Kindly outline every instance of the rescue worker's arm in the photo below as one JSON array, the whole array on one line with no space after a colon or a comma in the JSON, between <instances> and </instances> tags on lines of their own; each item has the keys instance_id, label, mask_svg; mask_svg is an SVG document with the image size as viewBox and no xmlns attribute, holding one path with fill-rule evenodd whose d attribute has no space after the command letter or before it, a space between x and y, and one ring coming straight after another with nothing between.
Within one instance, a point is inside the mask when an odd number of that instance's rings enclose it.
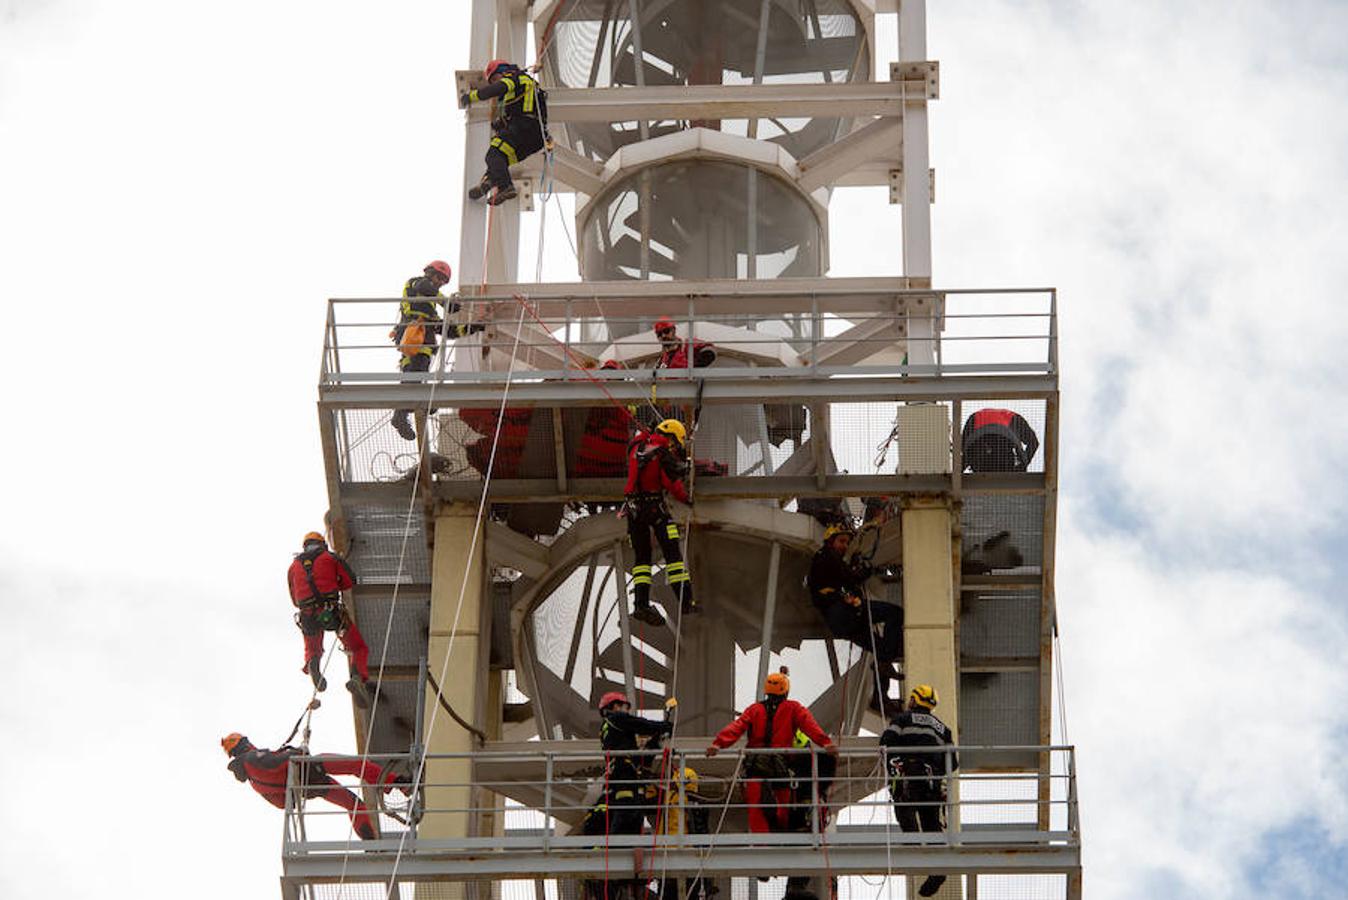
<instances>
[{"instance_id":1,"label":"rescue worker's arm","mask_svg":"<svg viewBox=\"0 0 1348 900\"><path fill-rule=\"evenodd\" d=\"M751 712L757 704L747 709L739 716L719 732L706 752L708 756L714 756L717 751L731 746L743 735L749 730L752 722Z\"/></svg>"},{"instance_id":2,"label":"rescue worker's arm","mask_svg":"<svg viewBox=\"0 0 1348 900\"><path fill-rule=\"evenodd\" d=\"M440 297L439 289L435 282L427 276L421 276L412 279L408 287L408 296L430 298L436 298Z\"/></svg>"},{"instance_id":3,"label":"rescue worker's arm","mask_svg":"<svg viewBox=\"0 0 1348 900\"><path fill-rule=\"evenodd\" d=\"M335 554L331 554L335 563L335 574L338 587L338 590L347 590L355 586L357 580L354 572L344 558Z\"/></svg>"},{"instance_id":4,"label":"rescue worker's arm","mask_svg":"<svg viewBox=\"0 0 1348 900\"><path fill-rule=\"evenodd\" d=\"M661 450L661 485L673 498L681 503L689 503L687 496L687 489L683 487L683 468L669 450Z\"/></svg>"},{"instance_id":5,"label":"rescue worker's arm","mask_svg":"<svg viewBox=\"0 0 1348 900\"><path fill-rule=\"evenodd\" d=\"M1025 459L1027 465L1033 458L1039 446L1039 441L1033 429L1023 417L1018 414L1014 414L1011 421L1011 428L1013 432L1024 444Z\"/></svg>"},{"instance_id":6,"label":"rescue worker's arm","mask_svg":"<svg viewBox=\"0 0 1348 900\"><path fill-rule=\"evenodd\" d=\"M706 367L711 365L717 358L717 352L712 344L700 342L694 345L693 352L694 367Z\"/></svg>"},{"instance_id":7,"label":"rescue worker's arm","mask_svg":"<svg viewBox=\"0 0 1348 900\"><path fill-rule=\"evenodd\" d=\"M227 766L228 770L234 775L239 782L248 782L248 776L244 767L244 761L242 757L236 757L229 762Z\"/></svg>"},{"instance_id":8,"label":"rescue worker's arm","mask_svg":"<svg viewBox=\"0 0 1348 900\"><path fill-rule=\"evenodd\" d=\"M801 704L797 704L795 709L794 724L795 728L804 734L815 744L832 753L837 753L837 747L819 725L807 708Z\"/></svg>"},{"instance_id":9,"label":"rescue worker's arm","mask_svg":"<svg viewBox=\"0 0 1348 900\"><path fill-rule=\"evenodd\" d=\"M616 712L609 712L608 718L615 726L632 734L650 736L663 735L672 731L672 723L668 721L655 721L632 713Z\"/></svg>"},{"instance_id":10,"label":"rescue worker's arm","mask_svg":"<svg viewBox=\"0 0 1348 900\"><path fill-rule=\"evenodd\" d=\"M466 107L472 103L495 99L504 96L513 85L513 81L507 76L498 81L483 88L470 90L460 96L460 107Z\"/></svg>"},{"instance_id":11,"label":"rescue worker's arm","mask_svg":"<svg viewBox=\"0 0 1348 900\"><path fill-rule=\"evenodd\" d=\"M958 753L953 750L949 752L950 767L949 771L953 772L959 768L959 764ZM945 743L948 745L954 745L953 734L947 725L944 732Z\"/></svg>"}]
</instances>

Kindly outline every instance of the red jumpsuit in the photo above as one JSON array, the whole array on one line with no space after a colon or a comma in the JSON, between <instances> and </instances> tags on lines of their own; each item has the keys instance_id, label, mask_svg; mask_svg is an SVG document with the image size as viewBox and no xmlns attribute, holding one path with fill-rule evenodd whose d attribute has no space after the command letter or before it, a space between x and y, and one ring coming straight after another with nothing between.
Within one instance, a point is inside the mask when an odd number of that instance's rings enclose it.
<instances>
[{"instance_id":1,"label":"red jumpsuit","mask_svg":"<svg viewBox=\"0 0 1348 900\"><path fill-rule=\"evenodd\" d=\"M311 660L322 658L325 626L320 619L325 609L329 610L329 618L337 627L326 626L328 630L336 630L339 642L350 658L352 671L365 681L369 679L368 664L369 648L355 624L341 607L339 592L355 586L355 577L346 561L321 546L296 555L288 571L288 585L292 601L299 610L297 622L304 636L305 664L303 671L309 672Z\"/></svg>"},{"instance_id":2,"label":"red jumpsuit","mask_svg":"<svg viewBox=\"0 0 1348 900\"><path fill-rule=\"evenodd\" d=\"M348 811L355 831L364 840L377 838L373 817L369 810L355 794L332 778L331 774L358 776L365 785L382 786L386 793L393 779L392 773L386 773L375 763L357 758L330 756L321 756L308 763L302 770L304 797L308 799L324 799ZM285 791L290 760L303 752L293 748L274 750L251 748L237 756L227 765L238 781L247 781L259 795L278 808L285 808Z\"/></svg>"},{"instance_id":3,"label":"red jumpsuit","mask_svg":"<svg viewBox=\"0 0 1348 900\"><path fill-rule=\"evenodd\" d=\"M724 749L732 745L747 732L747 748L790 748L794 746L795 732L799 730L818 746L827 748L832 743L805 706L791 699L783 699L774 704L772 712L764 701L754 703L719 733L713 741L714 746ZM792 792L789 786L772 788L771 809L772 819L770 823L763 800L766 787L762 779L751 778L744 781L745 799L749 805L748 816L751 832L790 831L789 815Z\"/></svg>"},{"instance_id":4,"label":"red jumpsuit","mask_svg":"<svg viewBox=\"0 0 1348 900\"><path fill-rule=\"evenodd\" d=\"M678 526L669 514L664 498L666 492L683 503L690 502L683 481L683 466L675 456L671 439L664 434L638 431L628 446L628 476L624 491L629 538L632 544L634 562L631 572L636 607L641 608L649 605L652 580L652 533L661 546L665 561L664 571L667 582L687 607L694 606L691 578L681 555Z\"/></svg>"}]
</instances>

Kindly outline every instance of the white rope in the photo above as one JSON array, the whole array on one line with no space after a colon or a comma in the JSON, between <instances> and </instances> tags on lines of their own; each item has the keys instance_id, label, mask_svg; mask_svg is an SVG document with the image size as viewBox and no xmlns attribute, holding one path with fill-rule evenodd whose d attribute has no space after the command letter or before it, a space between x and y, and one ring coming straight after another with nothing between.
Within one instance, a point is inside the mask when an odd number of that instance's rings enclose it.
<instances>
[{"instance_id":1,"label":"white rope","mask_svg":"<svg viewBox=\"0 0 1348 900\"><path fill-rule=\"evenodd\" d=\"M467 586L487 504L490 484L515 366L525 311L521 304L520 317L515 330L515 337L505 381L490 453L483 477L483 484L472 535L465 562L463 576L444 656L442 661L438 683L445 684L461 614ZM401 835L390 875L386 900L390 899L397 884L397 873L410 830L404 830ZM425 771L426 755L424 748L410 787L413 796L421 786ZM432 709L422 746L429 746L437 723L440 707L437 703ZM344 876L346 858L344 857Z\"/></svg>"}]
</instances>

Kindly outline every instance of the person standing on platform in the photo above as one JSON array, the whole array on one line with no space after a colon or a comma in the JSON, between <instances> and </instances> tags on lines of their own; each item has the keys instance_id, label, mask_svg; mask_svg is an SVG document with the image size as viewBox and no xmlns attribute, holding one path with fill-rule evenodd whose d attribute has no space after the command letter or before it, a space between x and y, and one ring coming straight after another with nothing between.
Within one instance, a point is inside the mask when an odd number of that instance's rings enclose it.
<instances>
[{"instance_id":1,"label":"person standing on platform","mask_svg":"<svg viewBox=\"0 0 1348 900\"><path fill-rule=\"evenodd\" d=\"M662 352L653 368L660 369L687 369L690 364L690 354L692 367L708 367L718 358L715 347L710 342L698 341L694 342L679 338L675 324L669 317L662 317L656 321L653 330L660 343Z\"/></svg>"},{"instance_id":2,"label":"person standing on platform","mask_svg":"<svg viewBox=\"0 0 1348 900\"><path fill-rule=\"evenodd\" d=\"M710 757L731 746L742 736L747 735L746 747L750 749L769 748L793 748L797 731L831 755L836 755L837 748L804 705L788 698L790 682L785 672L768 674L763 686L764 699L754 703L717 734L705 754ZM750 828L754 833L783 832L790 830L791 770L782 754L752 754L746 760L744 790Z\"/></svg>"},{"instance_id":3,"label":"person standing on platform","mask_svg":"<svg viewBox=\"0 0 1348 900\"><path fill-rule=\"evenodd\" d=\"M518 193L508 169L552 143L547 128L546 94L531 75L508 61L498 59L488 63L483 74L489 86L464 92L459 99L462 108L481 101L496 101L492 126L493 135L485 158L486 170L479 183L468 191L469 200L480 200L493 190L487 202L494 206L516 197Z\"/></svg>"},{"instance_id":4,"label":"person standing on platform","mask_svg":"<svg viewBox=\"0 0 1348 900\"><path fill-rule=\"evenodd\" d=\"M354 831L363 841L377 838L374 816L366 805L351 791L332 778L333 774L359 777L362 784L382 790L385 794L395 786L407 794L409 781L366 759L326 755L312 758L297 771L296 781L306 799L323 799L348 811ZM288 770L295 757L309 754L299 748L287 747L274 750L254 747L246 736L235 732L221 739L221 745L231 760L227 767L239 782L246 782L260 795L274 806L284 809Z\"/></svg>"},{"instance_id":5,"label":"person standing on platform","mask_svg":"<svg viewBox=\"0 0 1348 900\"><path fill-rule=\"evenodd\" d=\"M962 430L962 455L964 466L975 473L992 472L1026 472L1039 446L1039 441L1033 429L1023 417L1009 409L987 408L973 413L966 421Z\"/></svg>"},{"instance_id":6,"label":"person standing on platform","mask_svg":"<svg viewBox=\"0 0 1348 900\"><path fill-rule=\"evenodd\" d=\"M639 430L628 445L628 464L624 509L634 560L631 573L634 590L633 619L658 627L665 624L665 619L650 601L652 578L652 533L660 545L665 561L664 571L667 582L678 598L684 613L698 612L692 583L679 546L680 534L666 504L666 492L682 503L691 503L684 482L688 467L685 455L686 429L677 419L665 419L651 431Z\"/></svg>"},{"instance_id":7,"label":"person standing on platform","mask_svg":"<svg viewBox=\"0 0 1348 900\"><path fill-rule=\"evenodd\" d=\"M321 672L325 631L334 631L349 660L350 678L346 685L357 705L365 709L369 705L375 689L369 682L368 662L369 648L342 601L340 592L356 586L355 574L344 559L329 551L323 535L310 531L303 537L302 552L296 555L288 570L287 581L292 602L297 608L294 620L304 636L305 672L309 674L317 691L326 691L326 680Z\"/></svg>"},{"instance_id":8,"label":"person standing on platform","mask_svg":"<svg viewBox=\"0 0 1348 900\"><path fill-rule=\"evenodd\" d=\"M617 691L609 691L600 698L599 707L601 717L600 740L607 762L604 793L599 803L588 812L582 826L582 832L587 835L632 835L641 833L644 814L642 802L650 777L649 768L644 758L630 755L641 748L638 738L658 739L673 732L673 724L671 720L657 721L633 714L626 695Z\"/></svg>"},{"instance_id":9,"label":"person standing on platform","mask_svg":"<svg viewBox=\"0 0 1348 900\"><path fill-rule=\"evenodd\" d=\"M886 748L886 758L891 778L890 789L896 819L903 832L939 833L945 830L946 777L960 766L955 751L940 752L904 753L905 748L939 748L954 745L952 731L932 712L939 701L936 690L929 684L919 684L912 689L906 709L895 715L879 738L880 745ZM925 880L918 893L922 897L934 896L946 879L945 875L932 875Z\"/></svg>"},{"instance_id":10,"label":"person standing on platform","mask_svg":"<svg viewBox=\"0 0 1348 900\"><path fill-rule=\"evenodd\" d=\"M430 371L432 359L438 346L438 336L444 324L440 307L444 307L445 315L459 312L460 304L440 293L440 289L450 282L452 271L448 263L436 259L426 266L422 275L408 279L403 288L399 322L389 334L401 353L399 368L401 372L425 373ZM407 440L415 440L416 435L411 423L412 409L397 409L393 414L391 423L400 436ZM451 325L446 333L448 338L455 339L484 330L483 324Z\"/></svg>"}]
</instances>

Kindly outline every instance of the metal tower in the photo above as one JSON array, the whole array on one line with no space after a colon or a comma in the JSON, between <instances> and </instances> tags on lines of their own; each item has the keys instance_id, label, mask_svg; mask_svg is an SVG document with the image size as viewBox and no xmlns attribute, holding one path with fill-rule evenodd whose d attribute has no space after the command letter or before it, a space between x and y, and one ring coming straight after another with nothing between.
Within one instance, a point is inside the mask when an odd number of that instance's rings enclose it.
<instances>
[{"instance_id":1,"label":"metal tower","mask_svg":"<svg viewBox=\"0 0 1348 900\"><path fill-rule=\"evenodd\" d=\"M923 0L473 0L468 83L489 59L541 60L556 150L516 167L522 201L495 208L464 202L459 270L463 315L487 321L487 331L458 341L440 369L414 380L390 372L392 301L330 301L319 406L335 536L361 576L353 610L377 657L388 646L378 712L355 715L364 752L427 752L426 787L408 823L385 818L385 838L357 848L316 837L312 809L289 809L284 891L327 897L356 885L417 883L416 896L498 895L510 878L570 897L578 880L658 872L715 879L734 895L775 900L782 888L745 875L809 875L823 898L832 878L952 873L939 897L980 896L1080 896L1080 863L1072 748L1051 746L1058 390L1056 292L1051 289L945 289L932 285L927 108L939 95L939 66L927 58ZM902 835L892 823L876 761L870 655L830 636L801 582L822 535L821 510L885 511L864 538L889 577L872 581L871 594L905 607L903 684L933 683L963 752L943 835ZM625 527L612 511L622 492L622 464L581 459L579 443L622 408L698 420L692 452L725 468L696 476L694 505L678 512L703 615L681 618L670 594L656 591L671 624L662 630L629 621ZM675 753L723 789L726 816L711 838L645 836L604 845L570 834L596 794L596 697L616 688L653 711L671 694L681 703ZM735 796L737 762L699 754L780 663L790 663L798 698L845 747L831 826L802 834L746 835ZM902 213L902 249L889 276L827 278L830 195L844 186L883 186ZM574 194L577 283L522 284L518 265L522 214L540 205L543 183ZM1036 430L1042 449L1024 471L966 471L961 430L977 410L1011 409ZM672 317L682 337L715 342L720 356L712 368L653 371L655 317ZM489 136L488 113L474 108L465 127L465 190L476 182ZM419 444L403 443L386 424L393 408L416 408ZM898 25L899 61L877 72L876 29ZM613 358L625 369L591 368Z\"/></svg>"}]
</instances>

